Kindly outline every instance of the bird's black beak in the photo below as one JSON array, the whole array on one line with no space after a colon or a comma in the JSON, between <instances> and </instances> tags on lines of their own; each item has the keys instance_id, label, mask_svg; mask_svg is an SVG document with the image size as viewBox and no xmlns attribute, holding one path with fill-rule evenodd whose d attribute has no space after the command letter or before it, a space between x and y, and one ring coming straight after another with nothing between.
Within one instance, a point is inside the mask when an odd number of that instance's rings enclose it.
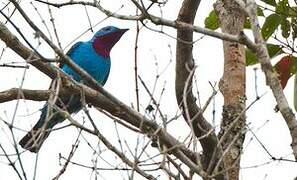
<instances>
[{"instance_id":1,"label":"bird's black beak","mask_svg":"<svg viewBox=\"0 0 297 180\"><path fill-rule=\"evenodd\" d=\"M125 32L129 30L130 29L119 29L114 33L113 37L114 35L114 43L116 43L122 36Z\"/></svg>"},{"instance_id":2,"label":"bird's black beak","mask_svg":"<svg viewBox=\"0 0 297 180\"><path fill-rule=\"evenodd\" d=\"M130 29L127 29L129 28L125 29L119 29L119 33L120 31L122 35L123 34Z\"/></svg>"}]
</instances>

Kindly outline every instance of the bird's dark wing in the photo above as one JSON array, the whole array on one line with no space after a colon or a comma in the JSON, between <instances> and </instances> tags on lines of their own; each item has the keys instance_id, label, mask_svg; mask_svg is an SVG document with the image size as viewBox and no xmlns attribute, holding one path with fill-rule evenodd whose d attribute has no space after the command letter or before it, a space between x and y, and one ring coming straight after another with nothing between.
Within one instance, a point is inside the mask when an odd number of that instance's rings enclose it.
<instances>
[{"instance_id":1,"label":"bird's dark wing","mask_svg":"<svg viewBox=\"0 0 297 180\"><path fill-rule=\"evenodd\" d=\"M84 42L78 42L76 43L70 48L66 54L67 56L71 57L71 55L75 49L76 49ZM62 68L64 64L62 63L60 63L59 66L59 68Z\"/></svg>"}]
</instances>

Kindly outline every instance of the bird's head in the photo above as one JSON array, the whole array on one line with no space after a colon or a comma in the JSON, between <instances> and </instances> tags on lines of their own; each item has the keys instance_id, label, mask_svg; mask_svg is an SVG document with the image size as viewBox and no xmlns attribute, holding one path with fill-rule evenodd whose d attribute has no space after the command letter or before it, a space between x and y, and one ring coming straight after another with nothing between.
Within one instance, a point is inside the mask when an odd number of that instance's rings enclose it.
<instances>
[{"instance_id":1,"label":"bird's head","mask_svg":"<svg viewBox=\"0 0 297 180\"><path fill-rule=\"evenodd\" d=\"M96 32L91 41L96 52L104 57L108 57L113 46L118 42L121 37L128 29L120 29L116 27L112 26L107 26L103 28Z\"/></svg>"}]
</instances>

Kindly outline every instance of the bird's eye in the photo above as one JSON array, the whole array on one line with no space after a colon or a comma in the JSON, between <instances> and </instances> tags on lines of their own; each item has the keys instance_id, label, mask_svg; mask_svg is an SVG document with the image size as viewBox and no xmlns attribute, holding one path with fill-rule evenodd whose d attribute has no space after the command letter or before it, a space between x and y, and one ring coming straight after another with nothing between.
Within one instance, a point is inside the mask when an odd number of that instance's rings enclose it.
<instances>
[{"instance_id":1,"label":"bird's eye","mask_svg":"<svg viewBox=\"0 0 297 180\"><path fill-rule=\"evenodd\" d=\"M111 29L112 28L109 27L105 28L105 31L110 31Z\"/></svg>"}]
</instances>

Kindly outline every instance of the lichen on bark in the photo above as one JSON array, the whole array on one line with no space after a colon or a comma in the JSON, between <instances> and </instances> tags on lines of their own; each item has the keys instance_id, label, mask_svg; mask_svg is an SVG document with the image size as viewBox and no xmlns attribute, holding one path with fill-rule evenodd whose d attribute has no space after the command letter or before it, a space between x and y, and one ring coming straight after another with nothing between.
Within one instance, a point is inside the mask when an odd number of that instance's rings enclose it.
<instances>
[{"instance_id":1,"label":"lichen on bark","mask_svg":"<svg viewBox=\"0 0 297 180\"><path fill-rule=\"evenodd\" d=\"M245 66L245 55L244 46L238 43L233 42L223 41L224 59L224 72L219 84L220 90L224 98L224 102L221 126L221 129L219 133L219 137L223 151L227 151L224 157L224 165L225 169L228 169L228 178L231 180L239 179L240 157L245 135L245 124L246 118L243 112L245 108L246 73ZM231 0L218 0L214 6L219 19L219 21L222 32L234 35L239 35L243 29L245 20L245 14L238 4ZM236 123L230 128L229 128L232 123Z\"/></svg>"}]
</instances>

